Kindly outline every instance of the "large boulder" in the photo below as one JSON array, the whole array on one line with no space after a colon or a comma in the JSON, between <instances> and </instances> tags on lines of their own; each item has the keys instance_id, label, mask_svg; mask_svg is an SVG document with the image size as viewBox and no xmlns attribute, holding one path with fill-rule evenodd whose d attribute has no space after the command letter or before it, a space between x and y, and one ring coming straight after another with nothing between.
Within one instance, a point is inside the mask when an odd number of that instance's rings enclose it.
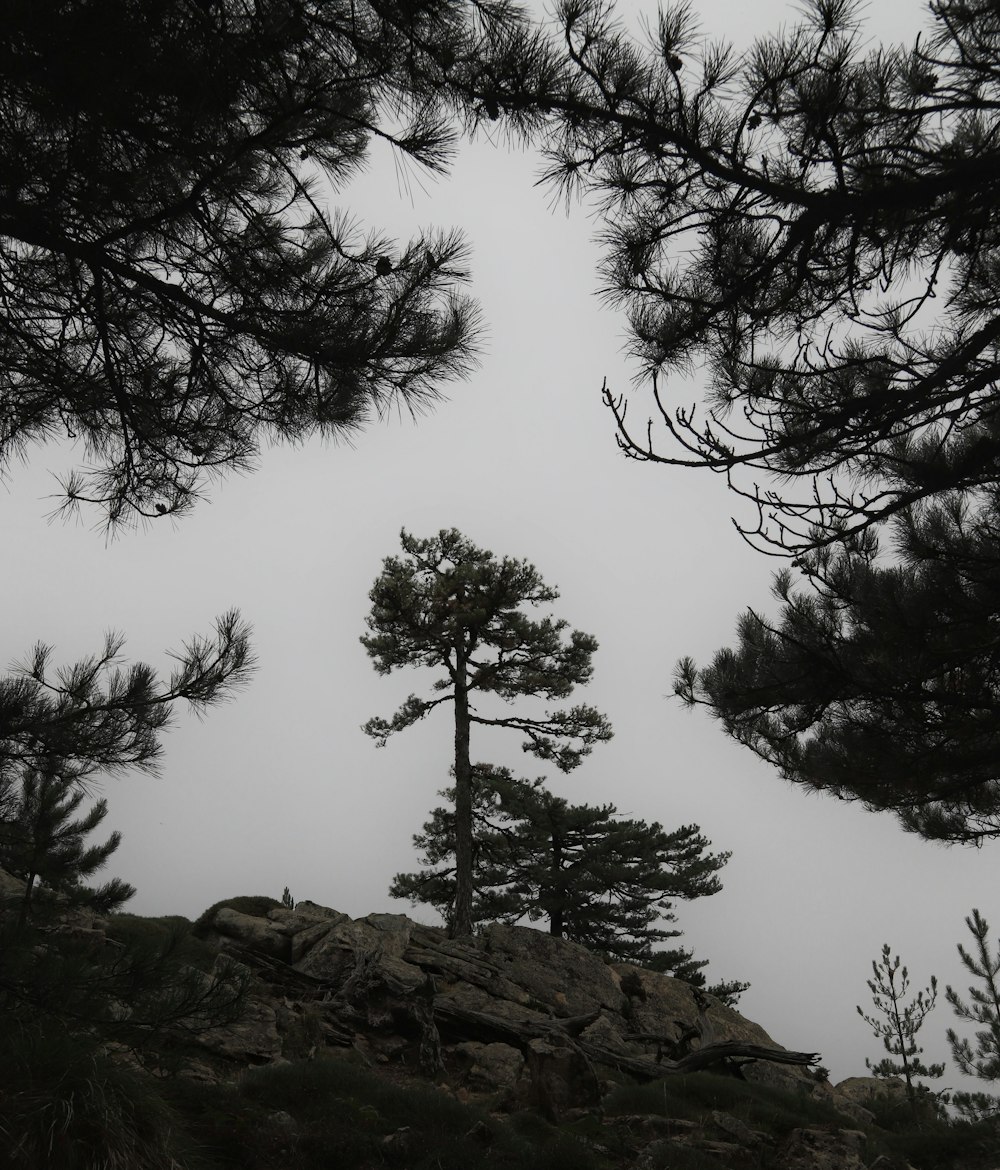
<instances>
[{"instance_id":1,"label":"large boulder","mask_svg":"<svg viewBox=\"0 0 1000 1170\"><path fill-rule=\"evenodd\" d=\"M280 923L273 922L268 919L242 913L224 905L216 911L210 925L225 940L234 942L252 951L284 960L289 959L291 954L290 939Z\"/></svg>"},{"instance_id":2,"label":"large boulder","mask_svg":"<svg viewBox=\"0 0 1000 1170\"><path fill-rule=\"evenodd\" d=\"M255 1064L271 1062L282 1055L282 1044L278 1029L275 1008L260 998L252 997L248 1001L244 1012L238 1021L204 1030L195 1034L196 1042L214 1055L238 1062Z\"/></svg>"},{"instance_id":3,"label":"large boulder","mask_svg":"<svg viewBox=\"0 0 1000 1170\"><path fill-rule=\"evenodd\" d=\"M585 1015L604 1009L620 1014L627 1002L614 971L599 957L580 945L532 928L492 924L483 933L483 951L503 980L521 990L525 1005L558 1017Z\"/></svg>"},{"instance_id":4,"label":"large boulder","mask_svg":"<svg viewBox=\"0 0 1000 1170\"><path fill-rule=\"evenodd\" d=\"M293 908L278 907L269 911L267 917L272 926L290 939L287 961L293 964L300 962L316 944L322 940L334 926L350 921L349 915L308 901L302 901Z\"/></svg>"},{"instance_id":5,"label":"large boulder","mask_svg":"<svg viewBox=\"0 0 1000 1170\"><path fill-rule=\"evenodd\" d=\"M761 1026L747 1019L715 997L706 995L701 998L708 1005L704 1013L700 1012L690 985L664 974L626 964L615 964L613 969L628 1001L622 1013L630 1033L662 1037L665 1041L663 1056L672 1057L671 1045L699 1047L709 1043L733 1041L783 1050ZM804 1067L756 1061L742 1066L742 1074L747 1079L785 1089L812 1091L815 1083L809 1071ZM683 1042L697 1027L699 1039Z\"/></svg>"},{"instance_id":6,"label":"large boulder","mask_svg":"<svg viewBox=\"0 0 1000 1170\"><path fill-rule=\"evenodd\" d=\"M589 1104L600 1088L591 1064L653 1076L659 1059L677 1060L715 1043L732 1042L761 1049L783 1051L763 1029L711 996L695 995L690 985L660 973L625 964L612 965L580 945L528 927L493 924L476 937L450 939L442 928L422 926L399 914L372 914L358 920L310 902L293 907L273 906L258 918L224 906L214 914L214 932L286 964L285 975L271 963L265 976L275 984L318 995L336 1022L334 1043L360 1043L378 1039L378 1059L394 1059L386 1047L394 1034L403 1039L398 1051L414 1050L424 1068L436 1071L457 1055L456 1068L468 1070L470 1082L508 1092L511 1080L530 1085L534 1103L552 1116ZM815 1093L817 1085L802 1063L775 1064L757 1052L755 1062L740 1061L744 1077ZM527 1062L527 1076L520 1073L511 1052Z\"/></svg>"},{"instance_id":7,"label":"large boulder","mask_svg":"<svg viewBox=\"0 0 1000 1170\"><path fill-rule=\"evenodd\" d=\"M557 1124L568 1110L596 1108L601 1101L601 1085L591 1064L576 1046L563 1037L554 1034L550 1037L532 1039L527 1046L527 1063L530 1076L529 1103L539 1109L545 1117Z\"/></svg>"},{"instance_id":8,"label":"large boulder","mask_svg":"<svg viewBox=\"0 0 1000 1170\"><path fill-rule=\"evenodd\" d=\"M509 1094L514 1090L525 1067L525 1057L517 1048L501 1042L485 1043L474 1041L465 1041L455 1045L453 1050L457 1056L469 1062L466 1077L469 1088L478 1091Z\"/></svg>"},{"instance_id":9,"label":"large boulder","mask_svg":"<svg viewBox=\"0 0 1000 1170\"><path fill-rule=\"evenodd\" d=\"M837 1083L834 1089L836 1094L866 1108L882 1103L899 1103L907 1099L906 1082L901 1078L852 1077Z\"/></svg>"},{"instance_id":10,"label":"large boulder","mask_svg":"<svg viewBox=\"0 0 1000 1170\"><path fill-rule=\"evenodd\" d=\"M316 937L304 955L294 963L295 969L317 980L337 986L345 982L362 959L371 967L375 965L388 982L403 991L412 991L426 984L426 976L420 967L403 959L414 923L404 915L372 914L362 919L352 920L343 915Z\"/></svg>"}]
</instances>

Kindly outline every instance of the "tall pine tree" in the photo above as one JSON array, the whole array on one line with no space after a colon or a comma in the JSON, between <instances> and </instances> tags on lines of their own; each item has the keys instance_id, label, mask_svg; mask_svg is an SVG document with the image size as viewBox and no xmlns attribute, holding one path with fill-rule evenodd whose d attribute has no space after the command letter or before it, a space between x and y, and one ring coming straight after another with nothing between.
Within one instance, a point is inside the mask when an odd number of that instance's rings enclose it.
<instances>
[{"instance_id":1,"label":"tall pine tree","mask_svg":"<svg viewBox=\"0 0 1000 1170\"><path fill-rule=\"evenodd\" d=\"M469 934L473 925L473 786L470 740L472 726L509 729L524 735L523 749L567 772L575 768L597 743L609 740L613 732L606 718L591 706L579 705L535 715L526 710L488 714L474 704L477 697L493 697L506 704L536 698L559 701L590 680L596 639L550 617L533 620L524 609L554 603L559 593L544 583L533 565L479 549L454 528L425 540L401 532L402 557L388 557L369 595L373 606L366 622L370 632L360 638L380 675L408 667L427 667L441 672L425 698L412 694L389 720L375 716L363 728L382 747L394 733L407 729L443 703L453 707L454 746L456 890L448 925L453 936Z\"/></svg>"}]
</instances>

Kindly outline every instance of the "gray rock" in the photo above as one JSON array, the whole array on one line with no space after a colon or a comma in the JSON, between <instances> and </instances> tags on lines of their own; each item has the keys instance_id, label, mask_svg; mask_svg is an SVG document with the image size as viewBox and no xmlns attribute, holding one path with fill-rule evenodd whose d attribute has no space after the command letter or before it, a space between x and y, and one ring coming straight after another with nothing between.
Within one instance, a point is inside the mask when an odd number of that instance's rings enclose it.
<instances>
[{"instance_id":1,"label":"gray rock","mask_svg":"<svg viewBox=\"0 0 1000 1170\"><path fill-rule=\"evenodd\" d=\"M455 1045L453 1051L465 1057L471 1062L468 1073L469 1088L489 1092L512 1092L518 1083L525 1065L525 1058L518 1049L503 1043L485 1043L466 1041Z\"/></svg>"},{"instance_id":2,"label":"gray rock","mask_svg":"<svg viewBox=\"0 0 1000 1170\"><path fill-rule=\"evenodd\" d=\"M598 1046L611 1052L626 1055L631 1054L633 1050L622 1038L621 1023L617 1026L606 1016L602 1015L592 1024L588 1025L580 1034L580 1039Z\"/></svg>"},{"instance_id":3,"label":"gray rock","mask_svg":"<svg viewBox=\"0 0 1000 1170\"><path fill-rule=\"evenodd\" d=\"M788 1136L775 1162L784 1170L865 1170L864 1154L866 1139L864 1132L852 1130L829 1131L815 1128L794 1129Z\"/></svg>"},{"instance_id":4,"label":"gray rock","mask_svg":"<svg viewBox=\"0 0 1000 1170\"><path fill-rule=\"evenodd\" d=\"M334 922L309 948L302 958L294 962L295 968L305 974L336 986L342 985L356 969L358 956L369 956L380 972L398 985L401 991L416 989L426 983L426 974L418 967L401 958L408 944L412 922L403 915L376 914L357 920L347 918Z\"/></svg>"},{"instance_id":5,"label":"gray rock","mask_svg":"<svg viewBox=\"0 0 1000 1170\"><path fill-rule=\"evenodd\" d=\"M604 1008L620 1013L627 1003L615 974L605 962L582 946L531 928L494 924L486 928L483 935L484 950L503 978L523 991L527 1002L533 1006L544 1005L556 1016L584 1015Z\"/></svg>"},{"instance_id":6,"label":"gray rock","mask_svg":"<svg viewBox=\"0 0 1000 1170\"><path fill-rule=\"evenodd\" d=\"M677 1042L686 1030L694 1026L699 1013L689 984L660 973L626 964L614 964L613 970L627 996L626 1015L630 1032L664 1036L668 1041ZM709 1006L705 1015L712 1036L703 1038L701 1042L737 1041L781 1049L764 1029L713 997L708 995ZM796 1091L803 1087L810 1090L814 1082L807 1068L760 1061L743 1066L743 1075L748 1080L772 1085L787 1091ZM655 1051L655 1043L646 1046L647 1053ZM665 1047L663 1055L673 1057L672 1053Z\"/></svg>"},{"instance_id":7,"label":"gray rock","mask_svg":"<svg viewBox=\"0 0 1000 1170\"><path fill-rule=\"evenodd\" d=\"M751 1148L760 1144L762 1138L741 1120L724 1111L714 1110L711 1114L713 1124L722 1132L726 1134L742 1146Z\"/></svg>"},{"instance_id":8,"label":"gray rock","mask_svg":"<svg viewBox=\"0 0 1000 1170\"><path fill-rule=\"evenodd\" d=\"M530 1076L530 1103L539 1108L550 1121L556 1123L570 1110L593 1107L599 1104L601 1096L600 1084L591 1065L577 1047L555 1033L552 1037L532 1039L527 1046L527 1063Z\"/></svg>"},{"instance_id":9,"label":"gray rock","mask_svg":"<svg viewBox=\"0 0 1000 1170\"><path fill-rule=\"evenodd\" d=\"M291 951L290 941L281 924L272 922L267 919L244 914L225 906L217 910L210 925L221 935L257 952L281 959L288 959Z\"/></svg>"},{"instance_id":10,"label":"gray rock","mask_svg":"<svg viewBox=\"0 0 1000 1170\"><path fill-rule=\"evenodd\" d=\"M197 1033L194 1037L197 1043L215 1055L243 1063L271 1061L281 1056L281 1044L274 1007L262 1000L253 997L248 1001L245 1015L237 1022L216 1027Z\"/></svg>"},{"instance_id":11,"label":"gray rock","mask_svg":"<svg viewBox=\"0 0 1000 1170\"><path fill-rule=\"evenodd\" d=\"M851 1077L834 1085L834 1094L866 1107L883 1100L897 1101L906 1100L906 1082L900 1078Z\"/></svg>"},{"instance_id":12,"label":"gray rock","mask_svg":"<svg viewBox=\"0 0 1000 1170\"><path fill-rule=\"evenodd\" d=\"M0 909L7 901L19 903L23 897L26 883L0 867Z\"/></svg>"}]
</instances>

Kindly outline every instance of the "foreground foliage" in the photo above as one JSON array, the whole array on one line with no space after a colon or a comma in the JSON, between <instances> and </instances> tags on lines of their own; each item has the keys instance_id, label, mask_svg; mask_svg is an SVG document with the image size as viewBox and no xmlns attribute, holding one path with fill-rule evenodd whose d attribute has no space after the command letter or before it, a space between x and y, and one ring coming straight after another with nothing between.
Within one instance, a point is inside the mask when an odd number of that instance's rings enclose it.
<instances>
[{"instance_id":1,"label":"foreground foliage","mask_svg":"<svg viewBox=\"0 0 1000 1170\"><path fill-rule=\"evenodd\" d=\"M242 1018L250 983L250 974L222 961L191 939L186 919L156 920L113 915L105 932L88 930L85 919L66 920L65 905L50 899L39 904L30 922L22 923L13 909L0 920L0 1162L16 1170L167 1170L186 1164L191 1146L178 1119L149 1074L170 1072L192 1036Z\"/></svg>"},{"instance_id":2,"label":"foreground foliage","mask_svg":"<svg viewBox=\"0 0 1000 1170\"><path fill-rule=\"evenodd\" d=\"M666 7L644 44L624 31L613 6L594 0L564 0L552 24L504 29L483 66L448 76L468 119L497 118L547 149L552 184L593 200L601 224L603 292L626 313L644 392L604 391L623 451L635 459L715 470L751 505L739 528L753 546L795 560L777 580L779 614L745 613L733 645L702 666L682 660L676 690L686 701L706 705L728 732L800 784L899 815L905 826L929 837L975 842L1000 833L999 674L994 648L1000 523L1000 415L996 388L1000 371L1000 216L997 209L1000 16L991 0L931 0L923 33L909 47L871 46L854 0L810 0L784 28L760 37L744 55L701 35L695 6ZM694 371L705 372L704 385L687 385Z\"/></svg>"},{"instance_id":3,"label":"foreground foliage","mask_svg":"<svg viewBox=\"0 0 1000 1170\"><path fill-rule=\"evenodd\" d=\"M38 442L59 438L80 442L89 465L64 479L65 506L91 505L111 526L188 511L211 476L253 464L261 438L340 434L398 402L414 412L434 398L441 383L468 370L475 350L476 309L460 291L466 276L465 244L455 232L430 232L401 244L327 210L326 184L341 185L363 164L372 140L387 142L400 158L434 171L443 171L455 136L442 117L426 74L437 70L427 49L457 55L473 35L462 3L374 4L350 0L220 0L216 3L22 0L5 7L0 126L6 177L0 196L0 281L5 291L0 317L0 466Z\"/></svg>"},{"instance_id":4,"label":"foreground foliage","mask_svg":"<svg viewBox=\"0 0 1000 1170\"><path fill-rule=\"evenodd\" d=\"M841 542L931 499L967 492L989 507L1000 459L995 387L1000 299L994 277L1000 237L994 190L1000 159L996 135L1000 18L990 0L931 0L922 33L910 47L872 46L854 0L810 0L782 29L761 35L743 56L721 39L705 39L694 7L671 4L642 41L625 31L614 6L591 0L559 3L553 23L499 34L483 67L456 71L449 80L471 117L493 114L547 148L552 184L591 197L599 210L604 252L601 274L606 297L625 311L640 372L653 380L652 424L647 396L630 404L607 391L627 455L719 471L754 502L758 522L746 534L768 550L795 553ZM697 367L707 372L702 410L687 404L683 378Z\"/></svg>"}]
</instances>

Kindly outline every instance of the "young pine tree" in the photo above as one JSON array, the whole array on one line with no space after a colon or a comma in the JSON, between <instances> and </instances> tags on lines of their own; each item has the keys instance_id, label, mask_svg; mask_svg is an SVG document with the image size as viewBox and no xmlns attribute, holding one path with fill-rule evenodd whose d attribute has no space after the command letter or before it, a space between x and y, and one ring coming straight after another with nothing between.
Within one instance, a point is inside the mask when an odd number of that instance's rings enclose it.
<instances>
[{"instance_id":1,"label":"young pine tree","mask_svg":"<svg viewBox=\"0 0 1000 1170\"><path fill-rule=\"evenodd\" d=\"M730 855L705 853L710 843L693 824L667 833L659 824L621 818L614 806L572 805L547 791L541 780L514 779L509 769L478 763L473 767L473 922L547 919L550 934L564 937L625 962L642 963L702 987L706 981L700 970L705 965L684 948L654 951L654 944L677 938L681 932L666 927L676 921L672 900L708 896L722 889L717 874ZM422 852L420 872L397 874L390 888L390 895L432 905L447 919L455 896L455 811L437 807L413 842ZM735 982L708 989L731 1002L749 985ZM442 794L453 799L452 789Z\"/></svg>"},{"instance_id":2,"label":"young pine tree","mask_svg":"<svg viewBox=\"0 0 1000 1170\"><path fill-rule=\"evenodd\" d=\"M989 1081L1000 1080L1000 952L991 955L988 940L989 925L977 909L973 909L972 915L964 920L975 941L976 955L971 954L959 943L958 952L967 971L985 984L984 990L973 986L969 988L970 1004L966 1003L951 986L946 986L946 998L959 1018L982 1026L982 1030L975 1032L976 1046L974 1050L967 1038L959 1038L954 1029L948 1029L947 1036L953 1059L965 1075ZM952 1099L962 1113L971 1116L997 1113L1000 1108L1000 1100L985 1094L955 1092Z\"/></svg>"},{"instance_id":3,"label":"young pine tree","mask_svg":"<svg viewBox=\"0 0 1000 1170\"><path fill-rule=\"evenodd\" d=\"M60 766L61 761L50 760L41 768L26 767L15 784L0 823L0 863L10 873L26 882L19 912L20 927L26 923L38 885L78 905L86 905L102 914L118 908L135 895L134 887L116 878L96 888L88 888L85 881L102 868L121 843L121 834L115 830L103 844L87 845L86 838L101 825L107 814L107 801L100 798L78 816L87 794Z\"/></svg>"},{"instance_id":4,"label":"young pine tree","mask_svg":"<svg viewBox=\"0 0 1000 1170\"><path fill-rule=\"evenodd\" d=\"M915 1037L926 1017L935 1006L937 990L937 979L931 975L929 988L919 992L909 1004L904 1003L909 986L908 968L900 967L900 956L891 957L890 946L884 944L880 963L872 962L873 979L867 981L876 1010L882 1018L868 1016L859 1005L856 1010L882 1041L888 1055L876 1064L866 1059L866 1065L876 1077L904 1077L907 1097L912 1107L916 1106L918 1092L927 1088L917 1083L916 1077L938 1078L944 1074L944 1064L924 1065L920 1059L923 1049L917 1046Z\"/></svg>"}]
</instances>

